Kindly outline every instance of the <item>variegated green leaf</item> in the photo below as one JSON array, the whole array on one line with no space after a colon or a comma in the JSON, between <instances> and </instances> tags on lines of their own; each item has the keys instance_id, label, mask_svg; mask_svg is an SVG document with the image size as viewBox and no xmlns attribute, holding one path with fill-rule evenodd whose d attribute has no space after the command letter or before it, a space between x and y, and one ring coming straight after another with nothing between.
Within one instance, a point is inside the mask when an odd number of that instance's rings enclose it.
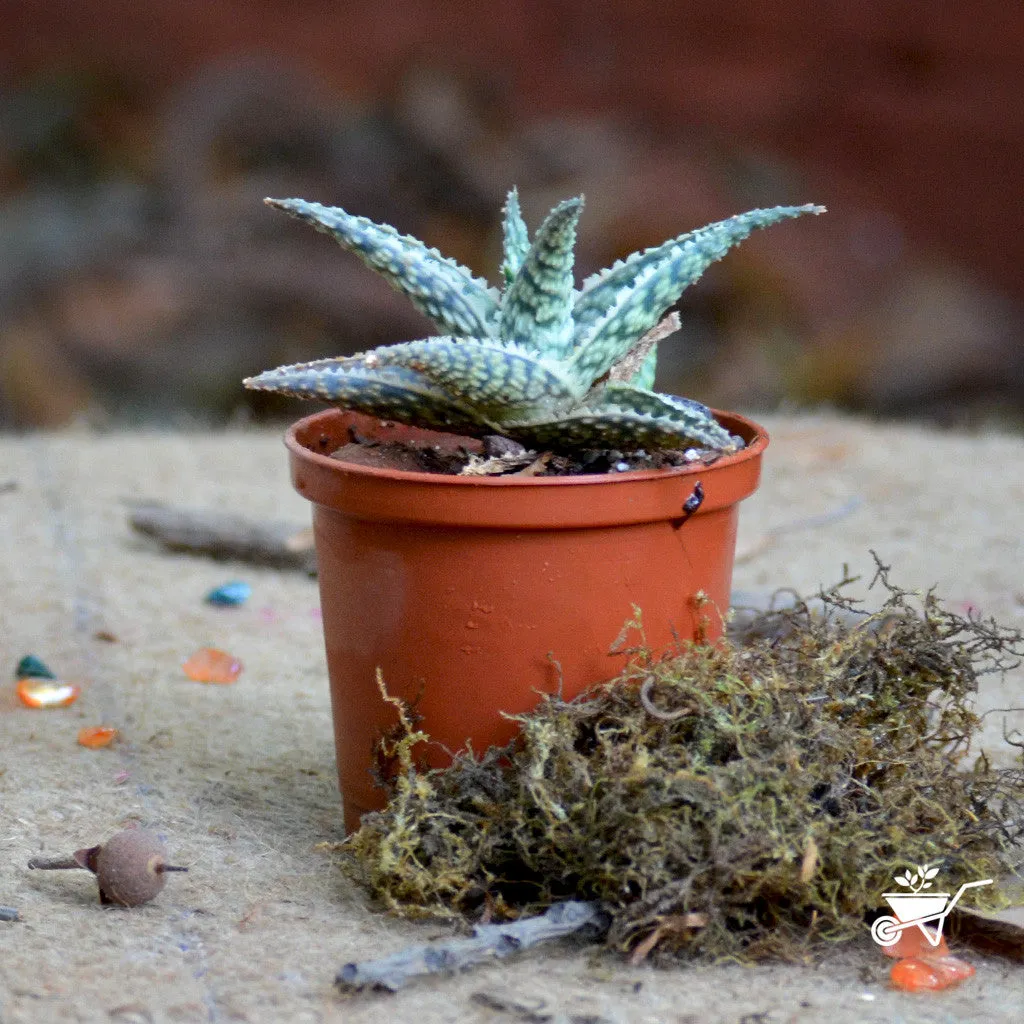
<instances>
[{"instance_id":1,"label":"variegated green leaf","mask_svg":"<svg viewBox=\"0 0 1024 1024\"><path fill-rule=\"evenodd\" d=\"M503 233L503 246L504 260L501 268L505 284L511 284L519 270L529 251L530 245L527 227L521 215L517 190L514 186L509 193L504 210Z\"/></svg>"},{"instance_id":2,"label":"variegated green leaf","mask_svg":"<svg viewBox=\"0 0 1024 1024\"><path fill-rule=\"evenodd\" d=\"M563 201L551 211L537 232L526 256L503 297L499 337L504 341L518 344L553 358L561 358L571 349L573 334L571 309L573 290L573 270L576 227L583 205L582 197Z\"/></svg>"},{"instance_id":3,"label":"variegated green leaf","mask_svg":"<svg viewBox=\"0 0 1024 1024\"><path fill-rule=\"evenodd\" d=\"M522 347L487 339L458 339L440 337L382 347L356 357L365 367L402 366L414 370L442 388L462 404L493 412L496 416L512 417L529 408L541 406L548 410L571 406L578 397L556 364Z\"/></svg>"},{"instance_id":4,"label":"variegated green leaf","mask_svg":"<svg viewBox=\"0 0 1024 1024\"><path fill-rule=\"evenodd\" d=\"M702 435L697 436L685 425L675 420L632 411L612 408L594 410L584 407L557 419L507 425L504 432L527 446L540 449L553 448L560 450L600 449L636 450L681 449L696 446L718 448L717 444L711 443Z\"/></svg>"},{"instance_id":5,"label":"variegated green leaf","mask_svg":"<svg viewBox=\"0 0 1024 1024\"><path fill-rule=\"evenodd\" d=\"M706 254L703 259L698 255L679 283L676 297L699 277L708 266L757 229L809 213L823 213L825 208L811 204L799 206L781 206L765 209L756 209L681 235L662 244L636 253L591 276L584 281L574 304L573 313L577 342L618 301L623 290L633 288L645 268L665 263L667 257L677 248L690 245L696 254Z\"/></svg>"},{"instance_id":6,"label":"variegated green leaf","mask_svg":"<svg viewBox=\"0 0 1024 1024\"><path fill-rule=\"evenodd\" d=\"M600 411L609 410L640 413L660 420L670 420L702 447L717 448L727 448L733 444L730 434L718 422L708 407L693 400L637 388L627 384L609 383L596 389L586 396L585 403L588 408Z\"/></svg>"},{"instance_id":7,"label":"variegated green leaf","mask_svg":"<svg viewBox=\"0 0 1024 1024\"><path fill-rule=\"evenodd\" d=\"M595 381L628 352L634 341L656 325L670 305L675 302L683 290L699 278L707 268L758 227L765 226L785 217L810 212L821 212L823 208L810 205L806 207L787 207L751 212L709 226L659 248L657 259L640 258L638 270L627 260L619 270L629 270L629 282L619 289L611 305L576 336L572 359L577 375L582 379ZM607 296L603 285L597 285L598 294Z\"/></svg>"},{"instance_id":8,"label":"variegated green leaf","mask_svg":"<svg viewBox=\"0 0 1024 1024\"><path fill-rule=\"evenodd\" d=\"M458 431L469 434L484 433L494 429L480 422L479 414L462 406L424 376L411 369L398 366L369 367L357 359L338 358L279 367L244 380L245 387L299 398L318 399L336 404L346 409L423 428Z\"/></svg>"},{"instance_id":9,"label":"variegated green leaf","mask_svg":"<svg viewBox=\"0 0 1024 1024\"><path fill-rule=\"evenodd\" d=\"M342 247L358 256L366 265L380 274L397 290L407 295L413 305L446 332L460 336L491 336L496 333L499 305L498 292L455 261L447 258L413 237L401 235L394 227L375 223L364 217L352 216L342 209L297 199L266 199L266 203L312 225L318 230L331 235Z\"/></svg>"}]
</instances>

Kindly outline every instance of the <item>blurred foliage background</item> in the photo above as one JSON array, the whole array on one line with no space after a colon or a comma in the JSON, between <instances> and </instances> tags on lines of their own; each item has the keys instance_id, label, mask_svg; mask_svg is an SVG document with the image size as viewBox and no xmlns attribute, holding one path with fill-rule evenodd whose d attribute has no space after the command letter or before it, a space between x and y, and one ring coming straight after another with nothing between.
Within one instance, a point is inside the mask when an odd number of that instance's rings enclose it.
<instances>
[{"instance_id":1,"label":"blurred foliage background","mask_svg":"<svg viewBox=\"0 0 1024 1024\"><path fill-rule=\"evenodd\" d=\"M299 195L387 221L495 279L503 195L516 182L532 226L556 200L582 191L588 197L577 256L580 276L645 245L753 206L814 201L829 205L828 217L776 227L752 239L711 271L679 304L685 330L663 348L659 387L742 410L824 403L869 413L968 425L1024 425L1024 252L1021 154L1024 150L1024 6L989 0L944 6L922 0L853 5L846 0L678 0L509 0L493 7L463 0L355 4L339 0L78 0L78 4L5 0L0 60L0 427L50 427L74 422L187 424L295 414L296 408L242 392L240 378L272 366L426 335L429 325L372 274L322 236L263 207L263 195Z\"/></svg>"}]
</instances>

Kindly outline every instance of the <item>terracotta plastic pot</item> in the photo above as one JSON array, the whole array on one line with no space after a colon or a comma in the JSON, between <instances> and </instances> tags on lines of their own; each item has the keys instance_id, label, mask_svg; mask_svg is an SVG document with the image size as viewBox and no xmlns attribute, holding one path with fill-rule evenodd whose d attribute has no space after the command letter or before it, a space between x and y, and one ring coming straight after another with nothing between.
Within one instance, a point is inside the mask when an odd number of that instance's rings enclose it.
<instances>
[{"instance_id":1,"label":"terracotta plastic pot","mask_svg":"<svg viewBox=\"0 0 1024 1024\"><path fill-rule=\"evenodd\" d=\"M749 442L745 450L708 466L562 478L462 477L371 468L334 459L328 454L350 441L350 425L364 437L418 439L451 446L456 439L330 409L299 421L287 433L293 485L311 501L340 781L347 829L354 829L363 813L382 804L384 795L371 776L375 744L397 721L396 709L382 700L374 675L380 667L389 693L412 702L433 742L428 758L437 765L470 742L476 751L509 741L516 728L502 713L521 713L536 705L539 693L560 690L567 699L620 671L626 656L608 651L639 606L647 644L658 651L681 639L718 637L729 601L739 502L755 490L768 437L762 427L738 416L721 414L722 423ZM692 516L683 511L699 480L705 499Z\"/></svg>"}]
</instances>

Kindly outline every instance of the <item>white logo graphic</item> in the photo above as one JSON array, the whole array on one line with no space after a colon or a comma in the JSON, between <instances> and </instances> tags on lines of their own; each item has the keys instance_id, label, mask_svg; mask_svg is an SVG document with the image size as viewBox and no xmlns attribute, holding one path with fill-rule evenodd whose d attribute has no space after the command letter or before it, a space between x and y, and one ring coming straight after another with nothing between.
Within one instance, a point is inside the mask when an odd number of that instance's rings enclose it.
<instances>
[{"instance_id":1,"label":"white logo graphic","mask_svg":"<svg viewBox=\"0 0 1024 1024\"><path fill-rule=\"evenodd\" d=\"M879 945L888 946L895 943L903 930L916 925L932 946L937 947L941 941L944 921L967 889L992 884L993 878L965 883L950 900L950 893L932 893L923 891L932 888L932 881L939 872L938 866L921 865L914 871L895 876L894 880L909 891L882 894L895 916L882 916L875 920L871 928L872 939ZM935 929L924 927L929 923L935 923Z\"/></svg>"}]
</instances>

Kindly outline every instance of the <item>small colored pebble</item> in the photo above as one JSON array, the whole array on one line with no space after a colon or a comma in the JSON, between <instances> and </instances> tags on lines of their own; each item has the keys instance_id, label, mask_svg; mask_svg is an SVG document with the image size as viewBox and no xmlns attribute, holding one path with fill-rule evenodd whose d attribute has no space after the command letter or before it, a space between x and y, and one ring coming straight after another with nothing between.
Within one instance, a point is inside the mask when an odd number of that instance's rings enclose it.
<instances>
[{"instance_id":1,"label":"small colored pebble","mask_svg":"<svg viewBox=\"0 0 1024 1024\"><path fill-rule=\"evenodd\" d=\"M903 991L913 992L922 991L938 991L954 986L974 975L975 971L971 965L952 956L934 958L912 957L898 960L892 967L890 973L891 982L894 987Z\"/></svg>"},{"instance_id":2,"label":"small colored pebble","mask_svg":"<svg viewBox=\"0 0 1024 1024\"><path fill-rule=\"evenodd\" d=\"M928 938L923 934L919 927L909 927L902 930L896 942L882 948L886 955L895 959L916 958L933 958L949 956L949 949L945 937L941 937L936 945L932 945ZM934 930L929 927L929 931L934 939Z\"/></svg>"},{"instance_id":3,"label":"small colored pebble","mask_svg":"<svg viewBox=\"0 0 1024 1024\"><path fill-rule=\"evenodd\" d=\"M34 655L29 654L23 657L18 664L15 671L15 678L19 680L29 678L56 679L55 675L41 659Z\"/></svg>"},{"instance_id":4,"label":"small colored pebble","mask_svg":"<svg viewBox=\"0 0 1024 1024\"><path fill-rule=\"evenodd\" d=\"M211 605L220 606L237 606L246 602L252 596L252 588L248 583L237 581L231 581L215 588L206 595L205 601Z\"/></svg>"},{"instance_id":5,"label":"small colored pebble","mask_svg":"<svg viewBox=\"0 0 1024 1024\"><path fill-rule=\"evenodd\" d=\"M226 684L235 682L239 676L243 667L240 661L224 651L206 647L197 651L182 664L185 674L191 679L198 682Z\"/></svg>"},{"instance_id":6,"label":"small colored pebble","mask_svg":"<svg viewBox=\"0 0 1024 1024\"><path fill-rule=\"evenodd\" d=\"M66 707L78 699L81 691L77 684L61 682L55 679L40 677L28 677L19 680L16 687L17 694L23 703L33 709Z\"/></svg>"},{"instance_id":7,"label":"small colored pebble","mask_svg":"<svg viewBox=\"0 0 1024 1024\"><path fill-rule=\"evenodd\" d=\"M100 726L84 727L77 733L77 742L81 745L91 749L96 749L109 746L118 735L118 730L112 726Z\"/></svg>"}]
</instances>

